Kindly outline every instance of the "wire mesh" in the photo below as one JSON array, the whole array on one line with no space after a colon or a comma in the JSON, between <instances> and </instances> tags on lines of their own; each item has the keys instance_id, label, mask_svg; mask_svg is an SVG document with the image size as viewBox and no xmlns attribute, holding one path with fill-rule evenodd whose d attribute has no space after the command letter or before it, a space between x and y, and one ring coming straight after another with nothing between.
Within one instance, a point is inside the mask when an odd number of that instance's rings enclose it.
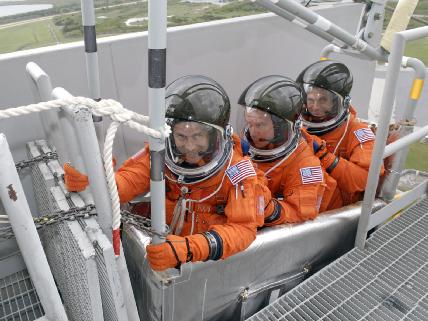
<instances>
[{"instance_id":1,"label":"wire mesh","mask_svg":"<svg viewBox=\"0 0 428 321\"><path fill-rule=\"evenodd\" d=\"M74 321L87 320L100 320L101 308L101 300L99 296L99 286L94 251L89 240L81 230L78 222L61 222L43 228L40 233L42 242L48 261L64 302L69 319ZM35 197L40 215L47 215L59 210L67 210L69 205L67 200L55 181L55 177L46 163L39 163L31 168ZM35 157L46 151L40 147L40 142L29 142L27 145L28 157Z\"/></svg>"},{"instance_id":2,"label":"wire mesh","mask_svg":"<svg viewBox=\"0 0 428 321\"><path fill-rule=\"evenodd\" d=\"M258 313L248 319L252 321L261 320L402 320L428 320L428 233L428 199L424 198L408 209L399 217L384 226L374 233L367 243L365 251L354 249L310 278Z\"/></svg>"},{"instance_id":3,"label":"wire mesh","mask_svg":"<svg viewBox=\"0 0 428 321\"><path fill-rule=\"evenodd\" d=\"M69 319L77 321L84 320L97 320L118 321L127 319L126 311L122 294L112 246L94 219L58 223L43 228L41 235L43 245L56 282L63 298ZM38 205L41 213L45 215L58 210L67 210L71 207L81 207L86 205L77 193L64 194L62 175L64 171L57 160L50 160L45 163L41 163L32 168L33 184ZM46 141L39 140L27 144L28 153L32 157L52 152Z\"/></svg>"}]
</instances>

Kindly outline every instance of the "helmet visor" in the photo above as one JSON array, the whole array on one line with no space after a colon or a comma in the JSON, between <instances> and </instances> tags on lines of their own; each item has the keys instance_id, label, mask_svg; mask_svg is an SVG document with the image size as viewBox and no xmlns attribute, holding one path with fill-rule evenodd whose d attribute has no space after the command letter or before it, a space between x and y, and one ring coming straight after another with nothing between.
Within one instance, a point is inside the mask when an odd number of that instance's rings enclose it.
<instances>
[{"instance_id":1,"label":"helmet visor","mask_svg":"<svg viewBox=\"0 0 428 321\"><path fill-rule=\"evenodd\" d=\"M275 158L283 152L281 151L286 151L295 140L295 132L294 125L291 121L285 120L259 109L247 107L244 109L244 116L238 118L243 119L244 123L241 137L250 144L250 152L254 154L255 160L265 160L267 161Z\"/></svg>"},{"instance_id":2,"label":"helmet visor","mask_svg":"<svg viewBox=\"0 0 428 321\"><path fill-rule=\"evenodd\" d=\"M190 121L179 121L172 119L167 119L167 123L171 126L172 132L166 142L166 164L171 171L176 175L185 177L191 179L209 172L216 167L222 158L225 147L226 140L222 128L202 123Z\"/></svg>"},{"instance_id":3,"label":"helmet visor","mask_svg":"<svg viewBox=\"0 0 428 321\"><path fill-rule=\"evenodd\" d=\"M306 104L302 117L304 124L309 127L316 128L326 127L335 123L340 120L344 112L343 99L340 95L334 92L318 87L306 84L304 84L304 88L307 97Z\"/></svg>"}]
</instances>

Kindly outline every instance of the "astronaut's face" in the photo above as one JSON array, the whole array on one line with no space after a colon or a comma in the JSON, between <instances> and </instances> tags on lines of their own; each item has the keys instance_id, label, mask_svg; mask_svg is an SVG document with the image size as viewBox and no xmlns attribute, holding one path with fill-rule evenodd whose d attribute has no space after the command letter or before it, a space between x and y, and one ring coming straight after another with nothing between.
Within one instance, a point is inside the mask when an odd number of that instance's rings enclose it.
<instances>
[{"instance_id":1,"label":"astronaut's face","mask_svg":"<svg viewBox=\"0 0 428 321\"><path fill-rule=\"evenodd\" d=\"M259 149L263 149L267 147L274 137L274 125L270 114L258 109L248 107L246 108L245 117L246 125L249 131L250 136L254 147Z\"/></svg>"}]
</instances>

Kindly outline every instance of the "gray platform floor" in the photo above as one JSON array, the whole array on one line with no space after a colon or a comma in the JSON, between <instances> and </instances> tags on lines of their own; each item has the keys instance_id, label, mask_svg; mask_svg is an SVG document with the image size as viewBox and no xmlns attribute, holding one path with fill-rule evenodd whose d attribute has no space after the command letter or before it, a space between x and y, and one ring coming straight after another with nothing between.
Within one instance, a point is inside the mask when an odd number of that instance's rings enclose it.
<instances>
[{"instance_id":1,"label":"gray platform floor","mask_svg":"<svg viewBox=\"0 0 428 321\"><path fill-rule=\"evenodd\" d=\"M375 232L368 240L364 251L355 248L247 320L253 321L268 320L272 321L281 320L305 321L312 320L415 320L428 321L428 198L424 198L403 212L401 216L391 221Z\"/></svg>"}]
</instances>

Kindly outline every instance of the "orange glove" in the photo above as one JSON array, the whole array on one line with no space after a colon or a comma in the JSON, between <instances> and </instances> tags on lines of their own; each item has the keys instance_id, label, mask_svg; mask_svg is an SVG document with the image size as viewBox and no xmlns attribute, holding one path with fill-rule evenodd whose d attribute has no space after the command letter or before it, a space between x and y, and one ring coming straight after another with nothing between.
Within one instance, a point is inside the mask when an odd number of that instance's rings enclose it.
<instances>
[{"instance_id":1,"label":"orange glove","mask_svg":"<svg viewBox=\"0 0 428 321\"><path fill-rule=\"evenodd\" d=\"M65 163L64 166L64 177L65 185L68 191L71 192L80 192L82 191L88 186L89 182L88 180L88 176L81 173L76 169L69 164L70 163Z\"/></svg>"},{"instance_id":2,"label":"orange glove","mask_svg":"<svg viewBox=\"0 0 428 321\"><path fill-rule=\"evenodd\" d=\"M182 263L202 261L207 259L209 255L209 248L207 239L201 234L190 235L192 236L183 237L172 235L168 235L165 243L157 244L150 244L146 247L147 257L152 268L152 269L157 271L175 267L175 268L179 268Z\"/></svg>"}]
</instances>

